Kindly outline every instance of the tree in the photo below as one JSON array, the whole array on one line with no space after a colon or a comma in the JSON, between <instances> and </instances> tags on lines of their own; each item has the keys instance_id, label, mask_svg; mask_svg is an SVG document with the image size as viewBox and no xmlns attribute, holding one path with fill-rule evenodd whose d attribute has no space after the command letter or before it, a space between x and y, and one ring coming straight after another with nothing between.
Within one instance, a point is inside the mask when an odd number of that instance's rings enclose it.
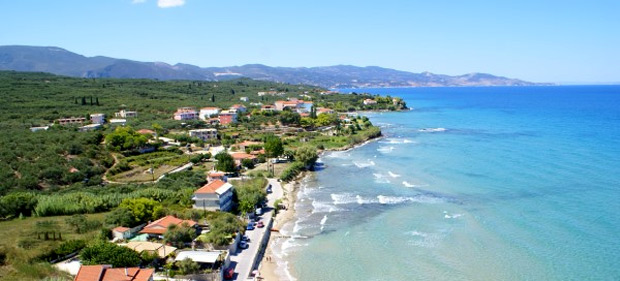
<instances>
[{"instance_id":1,"label":"tree","mask_svg":"<svg viewBox=\"0 0 620 281\"><path fill-rule=\"evenodd\" d=\"M82 103L82 105L86 105L86 98L84 97L82 97L81 105Z\"/></svg>"},{"instance_id":2,"label":"tree","mask_svg":"<svg viewBox=\"0 0 620 281\"><path fill-rule=\"evenodd\" d=\"M113 267L133 267L139 265L141 261L140 256L138 253L131 249L126 247L120 246L107 242L98 242L85 248L81 252L81 259L83 264L88 265L109 264Z\"/></svg>"},{"instance_id":3,"label":"tree","mask_svg":"<svg viewBox=\"0 0 620 281\"><path fill-rule=\"evenodd\" d=\"M152 199L144 198L134 198L136 199L127 198L122 201L118 208L122 208L126 209L130 211L133 217L134 225L135 225L157 219L163 215L163 209L162 204Z\"/></svg>"},{"instance_id":4,"label":"tree","mask_svg":"<svg viewBox=\"0 0 620 281\"><path fill-rule=\"evenodd\" d=\"M234 172L236 169L236 165L234 160L232 156L226 152L224 151L219 153L214 157L217 161L215 168L217 170L225 172Z\"/></svg>"},{"instance_id":5,"label":"tree","mask_svg":"<svg viewBox=\"0 0 620 281\"><path fill-rule=\"evenodd\" d=\"M235 90L233 89L231 89L231 95L235 95Z\"/></svg>"},{"instance_id":6,"label":"tree","mask_svg":"<svg viewBox=\"0 0 620 281\"><path fill-rule=\"evenodd\" d=\"M99 106L100 105L99 102L98 97L96 97L96 105Z\"/></svg>"},{"instance_id":7,"label":"tree","mask_svg":"<svg viewBox=\"0 0 620 281\"><path fill-rule=\"evenodd\" d=\"M153 122L152 127L156 133L158 138L164 134L165 132L164 128L159 124L158 123L154 123Z\"/></svg>"},{"instance_id":8,"label":"tree","mask_svg":"<svg viewBox=\"0 0 620 281\"><path fill-rule=\"evenodd\" d=\"M21 214L26 216L30 216L32 212L35 208L38 202L38 197L35 193L27 192L14 192L1 197L0 198L0 217L8 217L12 216L16 217Z\"/></svg>"},{"instance_id":9,"label":"tree","mask_svg":"<svg viewBox=\"0 0 620 281\"><path fill-rule=\"evenodd\" d=\"M211 102L214 103L215 101L215 97L213 93L211 97Z\"/></svg>"},{"instance_id":10,"label":"tree","mask_svg":"<svg viewBox=\"0 0 620 281\"><path fill-rule=\"evenodd\" d=\"M85 233L93 229L97 228L101 226L101 223L97 221L88 220L86 216L82 214L77 214L65 219L65 222L73 228L74 232L80 234Z\"/></svg>"},{"instance_id":11,"label":"tree","mask_svg":"<svg viewBox=\"0 0 620 281\"><path fill-rule=\"evenodd\" d=\"M106 144L109 149L116 151L122 151L140 148L146 144L148 140L147 136L136 133L131 127L125 127L119 126L112 133L108 134L105 138Z\"/></svg>"},{"instance_id":12,"label":"tree","mask_svg":"<svg viewBox=\"0 0 620 281\"><path fill-rule=\"evenodd\" d=\"M280 138L274 135L271 135L266 137L264 149L268 157L277 157L283 154L284 153L284 149L282 141Z\"/></svg>"},{"instance_id":13,"label":"tree","mask_svg":"<svg viewBox=\"0 0 620 281\"><path fill-rule=\"evenodd\" d=\"M306 167L310 167L314 165L314 164L318 158L317 149L313 147L309 146L303 146L298 149L295 153L295 158L298 162L299 161L305 165Z\"/></svg>"},{"instance_id":14,"label":"tree","mask_svg":"<svg viewBox=\"0 0 620 281\"><path fill-rule=\"evenodd\" d=\"M116 208L106 216L105 223L111 225L117 225L131 227L135 225L135 222L133 214L131 211L125 208Z\"/></svg>"},{"instance_id":15,"label":"tree","mask_svg":"<svg viewBox=\"0 0 620 281\"><path fill-rule=\"evenodd\" d=\"M176 245L183 247L184 242L191 242L196 236L196 229L191 227L186 223L181 224L183 225L178 226L173 224L169 226L164 234L164 241L171 244Z\"/></svg>"},{"instance_id":16,"label":"tree","mask_svg":"<svg viewBox=\"0 0 620 281\"><path fill-rule=\"evenodd\" d=\"M176 262L176 265L179 269L179 273L182 275L186 275L196 273L199 269L199 265L195 262L189 258L184 258L186 259Z\"/></svg>"},{"instance_id":17,"label":"tree","mask_svg":"<svg viewBox=\"0 0 620 281\"><path fill-rule=\"evenodd\" d=\"M310 118L315 119L317 118L316 108L317 107L313 106L311 107Z\"/></svg>"},{"instance_id":18,"label":"tree","mask_svg":"<svg viewBox=\"0 0 620 281\"><path fill-rule=\"evenodd\" d=\"M242 166L247 168L250 169L254 168L254 161L251 159L243 159L241 162L241 164Z\"/></svg>"},{"instance_id":19,"label":"tree","mask_svg":"<svg viewBox=\"0 0 620 281\"><path fill-rule=\"evenodd\" d=\"M284 125L299 125L301 118L301 116L297 113L292 112L288 111L282 111L280 114L279 118L280 122Z\"/></svg>"}]
</instances>

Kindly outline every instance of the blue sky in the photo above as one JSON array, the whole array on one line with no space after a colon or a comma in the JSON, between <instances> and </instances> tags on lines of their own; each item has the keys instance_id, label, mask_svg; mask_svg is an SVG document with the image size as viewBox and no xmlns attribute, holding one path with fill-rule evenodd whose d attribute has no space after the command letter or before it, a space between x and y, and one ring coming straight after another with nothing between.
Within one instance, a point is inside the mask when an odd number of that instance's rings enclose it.
<instances>
[{"instance_id":1,"label":"blue sky","mask_svg":"<svg viewBox=\"0 0 620 281\"><path fill-rule=\"evenodd\" d=\"M451 75L475 72L482 72L540 82L581 83L620 82L620 1L565 1L524 0L520 1L394 0L369 1L357 0L315 0L309 1L281 0L20 0L0 0L0 45L26 45L57 46L88 56L100 55L144 61L161 61L173 64L180 62L204 66L223 66L259 63L274 66L314 66L349 64L361 66L374 65L415 72L427 71Z\"/></svg>"}]
</instances>

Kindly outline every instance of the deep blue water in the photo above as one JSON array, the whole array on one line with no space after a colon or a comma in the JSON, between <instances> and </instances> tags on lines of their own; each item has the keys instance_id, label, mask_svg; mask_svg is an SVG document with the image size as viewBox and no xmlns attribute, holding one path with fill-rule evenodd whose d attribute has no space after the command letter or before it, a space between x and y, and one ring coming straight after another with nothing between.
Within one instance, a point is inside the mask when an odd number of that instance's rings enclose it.
<instances>
[{"instance_id":1,"label":"deep blue water","mask_svg":"<svg viewBox=\"0 0 620 281\"><path fill-rule=\"evenodd\" d=\"M287 262L290 274L299 280L620 280L620 86L566 86L550 87L366 89L354 91L403 97L413 110L407 112L370 114L371 122L382 127L385 138L347 152L328 153L321 158L326 168L304 181L296 206L297 218L282 231L297 237L277 242L273 249Z\"/></svg>"}]
</instances>

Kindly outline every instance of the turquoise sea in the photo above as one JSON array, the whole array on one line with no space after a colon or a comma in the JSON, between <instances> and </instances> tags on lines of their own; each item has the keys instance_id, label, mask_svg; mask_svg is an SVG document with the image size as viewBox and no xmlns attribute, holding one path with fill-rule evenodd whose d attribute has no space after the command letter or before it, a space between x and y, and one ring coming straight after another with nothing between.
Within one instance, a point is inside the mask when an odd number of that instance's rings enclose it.
<instances>
[{"instance_id":1,"label":"turquoise sea","mask_svg":"<svg viewBox=\"0 0 620 281\"><path fill-rule=\"evenodd\" d=\"M620 280L620 86L561 86L555 87L412 88L408 89L358 89L354 91L403 97L413 110L399 113L374 113L369 115L373 123L382 127L384 138L346 152L326 153L320 158L325 167L304 180L296 204L296 218L282 229L282 233L293 238L277 239L271 248L283 269L279 272L284 279L307 281L314 280Z\"/></svg>"}]
</instances>

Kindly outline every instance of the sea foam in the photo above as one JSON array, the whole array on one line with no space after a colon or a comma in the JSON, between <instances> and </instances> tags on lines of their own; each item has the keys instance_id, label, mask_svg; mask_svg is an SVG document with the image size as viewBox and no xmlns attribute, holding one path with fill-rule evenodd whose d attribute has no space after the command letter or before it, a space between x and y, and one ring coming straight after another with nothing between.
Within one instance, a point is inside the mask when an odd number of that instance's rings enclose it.
<instances>
[{"instance_id":1,"label":"sea foam","mask_svg":"<svg viewBox=\"0 0 620 281\"><path fill-rule=\"evenodd\" d=\"M424 129L419 129L418 132L424 132L428 133L439 132L443 132L448 130L445 128L422 128Z\"/></svg>"}]
</instances>

